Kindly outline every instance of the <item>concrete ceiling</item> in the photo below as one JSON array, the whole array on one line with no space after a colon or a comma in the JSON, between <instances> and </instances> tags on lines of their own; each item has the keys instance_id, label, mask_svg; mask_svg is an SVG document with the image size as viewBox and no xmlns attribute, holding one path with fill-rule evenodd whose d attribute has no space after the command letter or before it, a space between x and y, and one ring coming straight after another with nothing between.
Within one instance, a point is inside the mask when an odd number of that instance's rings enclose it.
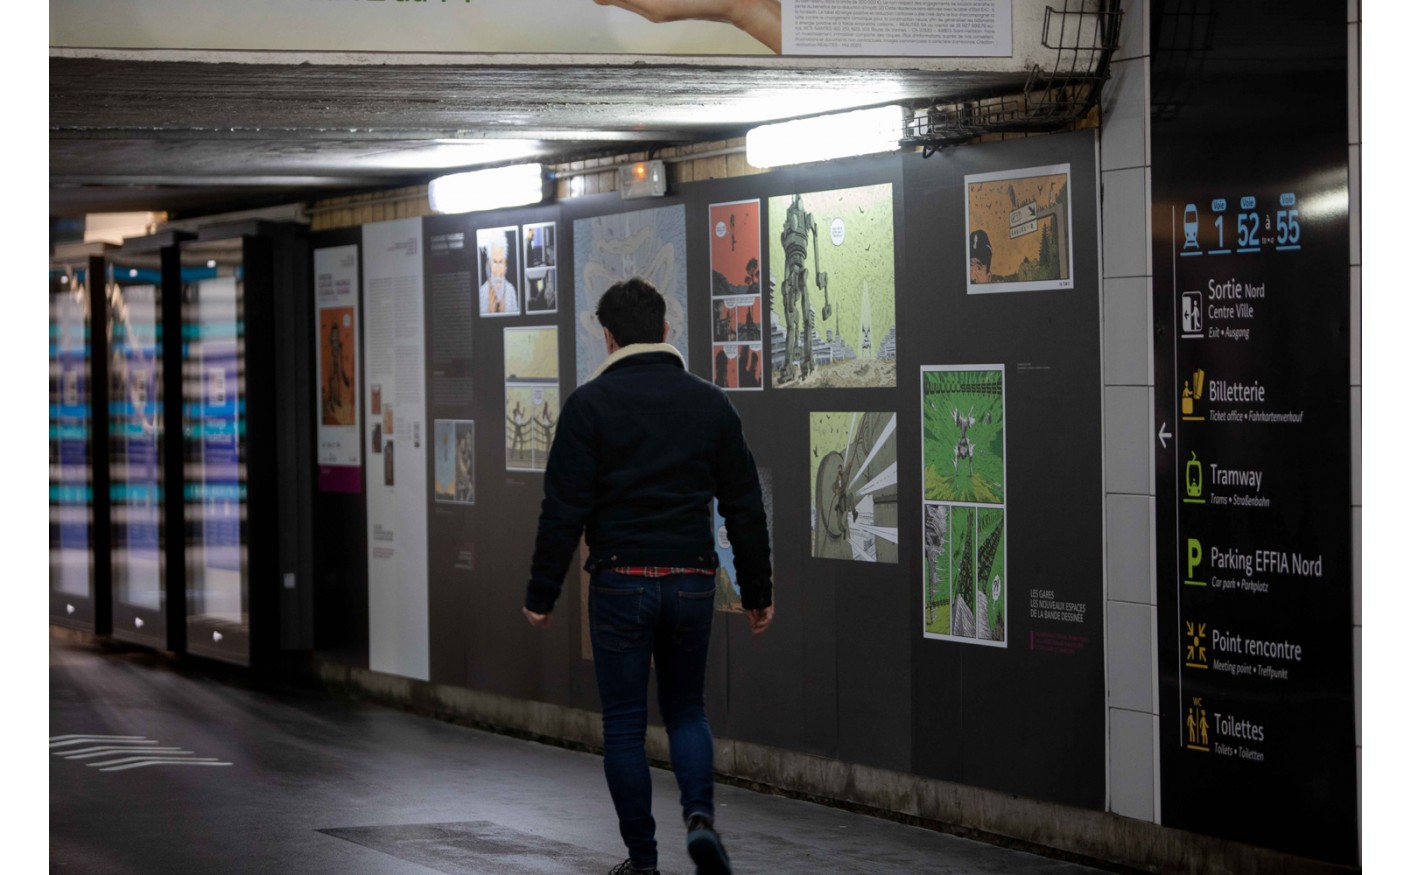
<instances>
[{"instance_id":1,"label":"concrete ceiling","mask_svg":"<svg viewBox=\"0 0 1410 875\"><path fill-rule=\"evenodd\" d=\"M51 49L49 65L49 171L51 216L75 217L95 212L166 211L176 218L418 184L447 171L511 160L489 149L517 139L546 163L738 136L759 122L900 101L915 105L1015 91L1026 79L1024 56L1006 59L1001 68L965 69L934 63L912 66L887 60L779 64L780 59L642 59L565 56L562 62L482 56L359 56L229 52L79 52Z\"/></svg>"}]
</instances>

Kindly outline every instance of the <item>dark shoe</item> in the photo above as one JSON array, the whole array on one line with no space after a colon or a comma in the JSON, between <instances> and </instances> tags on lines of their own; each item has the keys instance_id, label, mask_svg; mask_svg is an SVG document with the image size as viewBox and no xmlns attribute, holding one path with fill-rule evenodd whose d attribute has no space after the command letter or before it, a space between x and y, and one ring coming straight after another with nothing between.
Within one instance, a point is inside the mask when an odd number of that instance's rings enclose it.
<instances>
[{"instance_id":1,"label":"dark shoe","mask_svg":"<svg viewBox=\"0 0 1410 875\"><path fill-rule=\"evenodd\" d=\"M695 815L690 818L687 824L687 851L697 867L697 875L730 875L732 870L721 840L711 821L702 815Z\"/></svg>"},{"instance_id":2,"label":"dark shoe","mask_svg":"<svg viewBox=\"0 0 1410 875\"><path fill-rule=\"evenodd\" d=\"M608 875L659 875L659 870L654 868L650 869L638 869L633 867L630 858L629 858L609 871Z\"/></svg>"}]
</instances>

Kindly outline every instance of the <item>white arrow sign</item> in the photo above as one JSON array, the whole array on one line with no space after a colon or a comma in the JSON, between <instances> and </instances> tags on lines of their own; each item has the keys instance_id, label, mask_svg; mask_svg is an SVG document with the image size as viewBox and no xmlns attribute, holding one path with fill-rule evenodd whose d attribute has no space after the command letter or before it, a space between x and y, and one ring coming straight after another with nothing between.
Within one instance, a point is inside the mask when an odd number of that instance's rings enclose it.
<instances>
[{"instance_id":1,"label":"white arrow sign","mask_svg":"<svg viewBox=\"0 0 1410 875\"><path fill-rule=\"evenodd\" d=\"M140 629L145 625L143 620L139 617L134 619L135 627Z\"/></svg>"},{"instance_id":2,"label":"white arrow sign","mask_svg":"<svg viewBox=\"0 0 1410 875\"><path fill-rule=\"evenodd\" d=\"M66 604L66 610L67 614L72 615L75 611L75 607L71 604Z\"/></svg>"},{"instance_id":3,"label":"white arrow sign","mask_svg":"<svg viewBox=\"0 0 1410 875\"><path fill-rule=\"evenodd\" d=\"M1162 448L1167 448L1166 439L1173 436L1166 430L1167 424L1163 422L1158 432L1158 436L1162 444Z\"/></svg>"},{"instance_id":4,"label":"white arrow sign","mask_svg":"<svg viewBox=\"0 0 1410 875\"><path fill-rule=\"evenodd\" d=\"M220 642L224 637L217 631L212 631L212 640L215 642Z\"/></svg>"}]
</instances>

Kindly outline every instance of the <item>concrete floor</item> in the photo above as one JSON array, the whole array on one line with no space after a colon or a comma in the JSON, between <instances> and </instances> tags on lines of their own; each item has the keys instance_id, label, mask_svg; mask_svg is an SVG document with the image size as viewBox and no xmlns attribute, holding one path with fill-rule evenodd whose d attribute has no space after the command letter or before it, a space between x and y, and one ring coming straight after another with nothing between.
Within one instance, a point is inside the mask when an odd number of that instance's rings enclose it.
<instances>
[{"instance_id":1,"label":"concrete floor","mask_svg":"<svg viewBox=\"0 0 1410 875\"><path fill-rule=\"evenodd\" d=\"M309 689L253 683L244 672L178 662L167 657L50 636L49 871L56 873L320 873L398 875L421 873L604 873L625 856L602 775L600 757L497 735ZM738 873L1080 873L1098 870L801 801L725 786L717 787L718 824ZM653 769L661 873L690 873L672 775ZM129 762L129 747L176 747L187 764ZM131 737L107 742L57 737L85 735Z\"/></svg>"}]
</instances>

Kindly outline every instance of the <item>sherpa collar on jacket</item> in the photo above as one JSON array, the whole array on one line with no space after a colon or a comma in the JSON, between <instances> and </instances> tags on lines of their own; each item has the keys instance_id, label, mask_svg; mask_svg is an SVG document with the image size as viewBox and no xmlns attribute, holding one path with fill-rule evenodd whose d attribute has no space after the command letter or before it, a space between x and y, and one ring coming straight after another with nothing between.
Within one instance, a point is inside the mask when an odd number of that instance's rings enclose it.
<instances>
[{"instance_id":1,"label":"sherpa collar on jacket","mask_svg":"<svg viewBox=\"0 0 1410 875\"><path fill-rule=\"evenodd\" d=\"M671 344L663 342L652 344L640 343L627 345L610 354L606 360L589 376L588 381L595 379L618 362L632 356L650 353L669 353L679 360L682 368L685 368L685 362L680 352Z\"/></svg>"}]
</instances>

